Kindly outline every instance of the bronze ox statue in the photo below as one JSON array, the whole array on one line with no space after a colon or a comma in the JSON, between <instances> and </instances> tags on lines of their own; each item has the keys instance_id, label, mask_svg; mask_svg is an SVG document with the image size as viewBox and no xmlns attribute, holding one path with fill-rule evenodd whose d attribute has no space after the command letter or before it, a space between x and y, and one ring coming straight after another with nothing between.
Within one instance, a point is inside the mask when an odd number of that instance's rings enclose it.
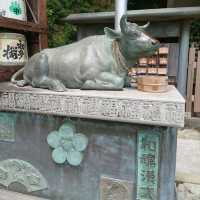
<instances>
[{"instance_id":1,"label":"bronze ox statue","mask_svg":"<svg viewBox=\"0 0 200 200\"><path fill-rule=\"evenodd\" d=\"M159 47L159 42L146 34L144 30L149 24L149 23L143 26L139 26L134 23L127 22L127 17L124 15L121 19L120 25L121 27L121 33L117 32L109 28L104 28L105 35L95 36L91 36L74 43L61 47L50 49L46 49L32 56L23 69L14 74L11 80L11 82L20 86L31 85L32 87L45 88L56 91L64 91L68 88L80 89L109 90L122 90L124 86L128 71L137 61L140 57L152 55ZM23 80L17 80L17 77L23 72Z\"/></svg>"}]
</instances>

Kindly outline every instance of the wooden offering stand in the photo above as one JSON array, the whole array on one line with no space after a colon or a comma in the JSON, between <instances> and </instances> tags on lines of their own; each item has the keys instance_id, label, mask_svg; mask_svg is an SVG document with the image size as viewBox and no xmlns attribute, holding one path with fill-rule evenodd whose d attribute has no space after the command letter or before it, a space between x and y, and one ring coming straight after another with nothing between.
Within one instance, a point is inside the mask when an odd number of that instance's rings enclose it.
<instances>
[{"instance_id":1,"label":"wooden offering stand","mask_svg":"<svg viewBox=\"0 0 200 200\"><path fill-rule=\"evenodd\" d=\"M138 90L140 90L146 92L165 92L167 91L168 81L168 77L166 76L139 76L137 79L137 86Z\"/></svg>"},{"instance_id":2,"label":"wooden offering stand","mask_svg":"<svg viewBox=\"0 0 200 200\"><path fill-rule=\"evenodd\" d=\"M156 54L149 58L141 58L138 63L137 68L137 89L145 92L165 92L167 91L168 81L167 73L168 57L168 52L169 50L167 46L162 46Z\"/></svg>"}]
</instances>

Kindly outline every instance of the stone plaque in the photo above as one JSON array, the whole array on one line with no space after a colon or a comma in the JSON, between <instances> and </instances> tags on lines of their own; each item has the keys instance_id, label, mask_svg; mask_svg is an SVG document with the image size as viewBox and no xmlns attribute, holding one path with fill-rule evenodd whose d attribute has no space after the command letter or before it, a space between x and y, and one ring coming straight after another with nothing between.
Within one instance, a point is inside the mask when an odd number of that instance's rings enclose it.
<instances>
[{"instance_id":1,"label":"stone plaque","mask_svg":"<svg viewBox=\"0 0 200 200\"><path fill-rule=\"evenodd\" d=\"M23 194L10 191L6 190L4 190L0 189L0 200L48 200L43 198L27 195Z\"/></svg>"},{"instance_id":2,"label":"stone plaque","mask_svg":"<svg viewBox=\"0 0 200 200\"><path fill-rule=\"evenodd\" d=\"M159 160L160 138L160 136L159 129L143 129L145 130L140 130L138 134L137 155L137 166L138 170L137 175L137 200L157 200L158 198L158 180Z\"/></svg>"},{"instance_id":3,"label":"stone plaque","mask_svg":"<svg viewBox=\"0 0 200 200\"><path fill-rule=\"evenodd\" d=\"M16 118L16 114L10 113L5 113L1 112L0 115L0 141L10 142L14 142L15 140L15 126Z\"/></svg>"},{"instance_id":4,"label":"stone plaque","mask_svg":"<svg viewBox=\"0 0 200 200\"><path fill-rule=\"evenodd\" d=\"M42 175L37 169L27 162L22 160L14 159L9 159L0 162L0 184L1 184L7 187L11 184L13 183L17 183L21 184L25 186L28 192L32 192L46 189L47 187L47 183L45 179Z\"/></svg>"},{"instance_id":5,"label":"stone plaque","mask_svg":"<svg viewBox=\"0 0 200 200\"><path fill-rule=\"evenodd\" d=\"M114 179L106 177L102 177L101 179L100 188L100 200L132 200L133 198L133 183L129 182L129 181Z\"/></svg>"},{"instance_id":6,"label":"stone plaque","mask_svg":"<svg viewBox=\"0 0 200 200\"><path fill-rule=\"evenodd\" d=\"M152 93L146 93L136 90L125 89L122 91L93 91L73 90L69 90L66 92L61 93L45 90L27 87L26 89L18 88L9 83L2 83L0 86L1 97L0 95L0 110L7 111L18 111L45 114L58 115L62 116L84 118L105 120L114 121L127 122L137 124L143 124L176 127L184 127L185 105L184 99L180 95L174 87L169 86L168 92L156 94Z\"/></svg>"}]
</instances>

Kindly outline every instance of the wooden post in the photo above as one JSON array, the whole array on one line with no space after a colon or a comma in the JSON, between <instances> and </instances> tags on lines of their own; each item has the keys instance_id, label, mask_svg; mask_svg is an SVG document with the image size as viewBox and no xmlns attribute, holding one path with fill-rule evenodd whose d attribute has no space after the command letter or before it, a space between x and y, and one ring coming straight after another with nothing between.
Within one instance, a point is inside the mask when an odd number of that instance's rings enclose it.
<instances>
[{"instance_id":1,"label":"wooden post","mask_svg":"<svg viewBox=\"0 0 200 200\"><path fill-rule=\"evenodd\" d=\"M187 89L187 93L186 104L186 108L187 116L191 117L192 109L192 101L193 93L194 79L196 63L195 60L195 49L193 46L191 49L190 47L189 58L188 72Z\"/></svg>"},{"instance_id":2,"label":"wooden post","mask_svg":"<svg viewBox=\"0 0 200 200\"><path fill-rule=\"evenodd\" d=\"M180 41L179 63L178 72L178 79L177 84L179 92L185 97L186 96L187 78L188 59L189 48L190 30L190 21L184 21L182 24L181 36Z\"/></svg>"},{"instance_id":3,"label":"wooden post","mask_svg":"<svg viewBox=\"0 0 200 200\"><path fill-rule=\"evenodd\" d=\"M200 110L200 51L198 51L198 56L197 65L196 80L195 92L194 107L194 112L198 112L199 114Z\"/></svg>"},{"instance_id":4,"label":"wooden post","mask_svg":"<svg viewBox=\"0 0 200 200\"><path fill-rule=\"evenodd\" d=\"M48 47L48 41L47 26L48 22L46 12L46 0L41 0L39 1L38 2L38 20L40 25L44 27L44 31L46 28L46 32L42 33L39 34L39 44L40 50L41 50Z\"/></svg>"}]
</instances>

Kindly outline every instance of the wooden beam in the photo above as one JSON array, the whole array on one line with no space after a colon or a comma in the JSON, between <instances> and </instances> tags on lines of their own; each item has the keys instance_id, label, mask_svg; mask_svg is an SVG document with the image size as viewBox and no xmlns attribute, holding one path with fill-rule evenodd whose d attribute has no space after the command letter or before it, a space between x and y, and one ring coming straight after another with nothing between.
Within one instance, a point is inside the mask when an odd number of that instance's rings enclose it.
<instances>
[{"instance_id":1,"label":"wooden beam","mask_svg":"<svg viewBox=\"0 0 200 200\"><path fill-rule=\"evenodd\" d=\"M28 32L45 33L47 32L47 26L42 25L33 23L34 22L27 22L19 20L6 18L4 17L0 17L0 27L5 28L16 30L18 30Z\"/></svg>"},{"instance_id":2,"label":"wooden beam","mask_svg":"<svg viewBox=\"0 0 200 200\"><path fill-rule=\"evenodd\" d=\"M46 10L47 12L46 7L46 0L39 0L38 3L38 20L40 25L46 27L47 27L48 22L47 17ZM39 34L39 41L40 49L43 49L48 48L48 36L47 32L43 32Z\"/></svg>"}]
</instances>

